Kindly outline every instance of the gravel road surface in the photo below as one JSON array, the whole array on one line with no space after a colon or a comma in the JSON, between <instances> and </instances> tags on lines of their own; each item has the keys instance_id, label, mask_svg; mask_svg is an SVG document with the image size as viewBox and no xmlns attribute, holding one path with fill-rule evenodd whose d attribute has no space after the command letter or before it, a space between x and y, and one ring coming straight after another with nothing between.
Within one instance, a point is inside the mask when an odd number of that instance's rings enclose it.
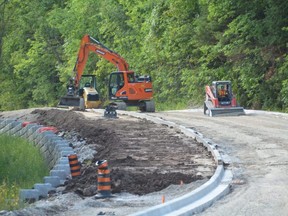
<instances>
[{"instance_id":1,"label":"gravel road surface","mask_svg":"<svg viewBox=\"0 0 288 216\"><path fill-rule=\"evenodd\" d=\"M231 162L230 166L234 174L233 189L231 193L200 214L204 216L228 216L239 215L268 216L273 215L284 216L288 215L288 114L261 112L263 111L246 111L246 116L224 117L208 117L203 115L201 110L189 110L185 111L176 111L157 113L152 115L190 127L200 132L220 145L220 150L225 151L230 157Z\"/></svg>"}]
</instances>

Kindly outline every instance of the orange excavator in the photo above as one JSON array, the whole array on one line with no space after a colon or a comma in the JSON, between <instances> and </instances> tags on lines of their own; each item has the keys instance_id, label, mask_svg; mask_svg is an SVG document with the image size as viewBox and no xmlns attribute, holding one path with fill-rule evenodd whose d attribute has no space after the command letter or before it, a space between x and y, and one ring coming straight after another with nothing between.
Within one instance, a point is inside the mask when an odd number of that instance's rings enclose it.
<instances>
[{"instance_id":1,"label":"orange excavator","mask_svg":"<svg viewBox=\"0 0 288 216\"><path fill-rule=\"evenodd\" d=\"M89 35L84 35L81 42L76 63L74 69L74 77L67 88L67 95L61 98L60 101L59 106L66 106L78 107L82 110L86 108L98 108L100 105L99 95L96 89L96 80L94 75L83 75L83 74L90 51L106 59L117 67L117 71L110 74L108 86L108 91L109 99L113 101L113 104L117 105L118 109L125 110L129 106L137 106L142 112L155 112L155 104L153 98L152 82L151 77L147 75L141 76L137 76L134 71L130 71L128 63L117 53L111 50ZM85 78L85 82L81 82L83 78ZM86 80L90 78L90 86L88 81Z\"/></svg>"}]
</instances>

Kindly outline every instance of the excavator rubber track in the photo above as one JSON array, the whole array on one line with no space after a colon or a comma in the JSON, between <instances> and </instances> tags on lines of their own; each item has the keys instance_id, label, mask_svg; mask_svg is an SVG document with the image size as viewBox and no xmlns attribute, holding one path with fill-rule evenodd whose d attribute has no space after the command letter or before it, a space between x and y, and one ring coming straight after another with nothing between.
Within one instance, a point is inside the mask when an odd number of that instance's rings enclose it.
<instances>
[{"instance_id":1,"label":"excavator rubber track","mask_svg":"<svg viewBox=\"0 0 288 216\"><path fill-rule=\"evenodd\" d=\"M148 100L150 101L146 100L148 101L143 101L140 103L139 104L139 108L141 112L155 112L155 104L154 100Z\"/></svg>"},{"instance_id":2,"label":"excavator rubber track","mask_svg":"<svg viewBox=\"0 0 288 216\"><path fill-rule=\"evenodd\" d=\"M152 100L148 101L146 101L145 104L146 108L146 112L155 112L155 102Z\"/></svg>"}]
</instances>

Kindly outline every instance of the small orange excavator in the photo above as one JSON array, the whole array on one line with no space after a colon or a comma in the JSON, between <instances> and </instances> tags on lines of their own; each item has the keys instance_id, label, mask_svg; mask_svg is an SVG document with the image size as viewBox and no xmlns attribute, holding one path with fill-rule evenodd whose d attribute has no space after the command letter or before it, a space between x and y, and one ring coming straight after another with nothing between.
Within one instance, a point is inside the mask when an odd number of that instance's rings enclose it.
<instances>
[{"instance_id":1,"label":"small orange excavator","mask_svg":"<svg viewBox=\"0 0 288 216\"><path fill-rule=\"evenodd\" d=\"M237 105L237 102L235 97L232 92L231 81L213 81L211 86L207 86L205 87L206 93L206 99L204 103L204 114L211 116L224 115L245 115L244 108Z\"/></svg>"},{"instance_id":2,"label":"small orange excavator","mask_svg":"<svg viewBox=\"0 0 288 216\"><path fill-rule=\"evenodd\" d=\"M130 71L128 63L117 53L111 50L89 35L84 35L81 42L77 60L74 69L75 76L68 86L67 89L67 95L61 98L60 101L59 106L66 106L79 107L80 109L91 108L98 108L100 104L99 96L96 90L96 81L94 75L82 75L90 52L93 52L107 60L117 67L117 71L110 74L108 87L109 99L113 101L113 104L116 104L118 109L125 110L127 106L137 106L142 112L155 112L155 104L153 98L152 82L151 77L147 75L141 76L136 76L134 71ZM90 86L88 81L82 82L82 77L86 79L90 78ZM80 84L84 82L84 85Z\"/></svg>"}]
</instances>

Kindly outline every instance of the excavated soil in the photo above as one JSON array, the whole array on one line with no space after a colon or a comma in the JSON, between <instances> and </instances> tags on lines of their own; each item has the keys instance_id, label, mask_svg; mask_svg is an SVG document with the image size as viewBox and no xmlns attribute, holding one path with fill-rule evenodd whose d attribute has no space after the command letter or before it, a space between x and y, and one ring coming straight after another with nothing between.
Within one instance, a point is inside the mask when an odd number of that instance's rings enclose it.
<instances>
[{"instance_id":1,"label":"excavated soil","mask_svg":"<svg viewBox=\"0 0 288 216\"><path fill-rule=\"evenodd\" d=\"M116 119L109 119L86 112L78 112L70 110L52 109L36 109L29 114L37 116L37 123L44 125L57 127L62 137L74 136L74 141L70 140L70 144L76 151L77 146L73 142L85 142L85 146L94 151L93 158L89 158L83 161L81 165L81 176L70 180L66 184L63 193L68 192L74 192L81 196L91 196L97 194L97 167L94 163L99 160L107 160L111 175L111 193L127 192L134 194L143 195L152 192L161 190L172 184L189 183L198 180L208 180L213 175L215 168L215 164L210 153L200 144L173 128L162 125L155 124L149 121L126 116L121 116Z\"/></svg>"}]
</instances>

